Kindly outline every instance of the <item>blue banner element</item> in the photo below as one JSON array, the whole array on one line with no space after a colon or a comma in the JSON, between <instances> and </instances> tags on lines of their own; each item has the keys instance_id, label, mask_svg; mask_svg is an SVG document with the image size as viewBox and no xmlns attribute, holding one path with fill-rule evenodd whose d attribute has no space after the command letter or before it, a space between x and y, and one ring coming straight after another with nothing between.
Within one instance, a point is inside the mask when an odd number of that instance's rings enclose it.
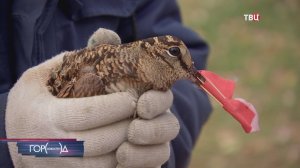
<instances>
[{"instance_id":1,"label":"blue banner element","mask_svg":"<svg viewBox=\"0 0 300 168\"><path fill-rule=\"evenodd\" d=\"M22 154L23 155L32 155L38 157L83 157L84 151L84 144L83 146L84 141L17 141L18 153Z\"/></svg>"}]
</instances>

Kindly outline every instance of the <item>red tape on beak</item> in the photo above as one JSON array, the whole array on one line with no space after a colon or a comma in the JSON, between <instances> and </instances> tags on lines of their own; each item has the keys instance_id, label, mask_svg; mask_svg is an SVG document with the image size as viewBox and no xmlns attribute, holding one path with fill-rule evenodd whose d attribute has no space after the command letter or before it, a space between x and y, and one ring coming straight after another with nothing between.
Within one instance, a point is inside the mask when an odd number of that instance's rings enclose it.
<instances>
[{"instance_id":1,"label":"red tape on beak","mask_svg":"<svg viewBox=\"0 0 300 168\"><path fill-rule=\"evenodd\" d=\"M234 81L225 79L209 71L201 70L197 72L205 79L200 81L202 82L201 87L208 93L218 101L226 111L230 114L241 124L243 128L246 133L250 133L254 132L259 131L258 116L258 115L253 105L243 99L239 98L234 99L232 98L234 91L235 85Z\"/></svg>"}]
</instances>

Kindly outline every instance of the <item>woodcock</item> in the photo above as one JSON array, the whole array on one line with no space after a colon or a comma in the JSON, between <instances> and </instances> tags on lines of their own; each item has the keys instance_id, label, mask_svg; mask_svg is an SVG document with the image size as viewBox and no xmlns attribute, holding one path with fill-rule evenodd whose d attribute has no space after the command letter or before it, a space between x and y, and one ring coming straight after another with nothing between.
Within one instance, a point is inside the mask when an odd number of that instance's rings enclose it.
<instances>
[{"instance_id":1,"label":"woodcock","mask_svg":"<svg viewBox=\"0 0 300 168\"><path fill-rule=\"evenodd\" d=\"M151 89L165 91L170 88L175 81L181 79L190 79L219 102L225 110L239 122L247 133L255 132L259 130L258 117L257 113L253 105L241 98L235 99L232 98L234 87L234 81L224 79L217 75L211 72L202 70L198 72L194 66L188 49L185 45L179 38L169 35L149 38L122 45L119 37L115 32L99 28L91 37L86 48L73 52L69 52L64 55L62 64L54 68L47 83L48 88L53 95L62 98L75 98L107 94L115 92L128 91L140 95L144 92ZM133 117L137 117L135 112Z\"/></svg>"},{"instance_id":2,"label":"woodcock","mask_svg":"<svg viewBox=\"0 0 300 168\"><path fill-rule=\"evenodd\" d=\"M175 81L181 79L190 79L197 83L196 77L198 73L195 68L189 51L185 44L179 38L169 35L149 38L125 44L122 45L117 34L109 30L104 29L100 29L89 38L88 47L83 49L65 54L61 65L53 69L47 84L49 89L52 94L60 98L75 98L106 94L124 91L133 90L139 95L146 91L151 89L165 91L170 88ZM102 33L102 37L98 36Z\"/></svg>"}]
</instances>

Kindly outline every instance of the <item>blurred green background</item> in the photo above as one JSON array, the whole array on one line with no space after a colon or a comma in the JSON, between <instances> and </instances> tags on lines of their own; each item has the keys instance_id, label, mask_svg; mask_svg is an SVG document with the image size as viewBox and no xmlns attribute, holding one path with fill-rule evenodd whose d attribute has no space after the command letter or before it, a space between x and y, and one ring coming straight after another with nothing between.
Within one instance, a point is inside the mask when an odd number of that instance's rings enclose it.
<instances>
[{"instance_id":1,"label":"blurred green background","mask_svg":"<svg viewBox=\"0 0 300 168\"><path fill-rule=\"evenodd\" d=\"M190 168L296 168L300 168L300 89L299 84L300 64L300 0L181 0L180 3L184 24L196 31L207 40L211 47L211 51L208 63L208 69L227 78L237 80L236 96L242 97L253 103L259 111L261 131L254 134L245 134L239 124L227 114L213 101L214 112L205 126L193 152ZM261 15L260 22L244 22L244 14L254 13L255 11Z\"/></svg>"}]
</instances>

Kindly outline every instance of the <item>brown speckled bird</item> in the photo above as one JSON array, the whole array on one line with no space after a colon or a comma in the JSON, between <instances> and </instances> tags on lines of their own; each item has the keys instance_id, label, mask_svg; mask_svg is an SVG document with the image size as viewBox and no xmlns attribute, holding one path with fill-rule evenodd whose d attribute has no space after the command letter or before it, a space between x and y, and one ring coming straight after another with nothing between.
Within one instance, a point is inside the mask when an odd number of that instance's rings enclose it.
<instances>
[{"instance_id":1,"label":"brown speckled bird","mask_svg":"<svg viewBox=\"0 0 300 168\"><path fill-rule=\"evenodd\" d=\"M170 35L155 37L124 44L120 44L119 36L113 32L103 29L99 30L90 39L86 48L73 52L68 53L64 56L62 64L53 70L47 84L49 89L52 94L60 98L86 97L89 96L100 95L123 91L132 90L136 91L139 95L146 91L151 89L165 91L170 88L173 83L179 79L190 79L196 81L194 76L196 72L188 49L180 39ZM108 40L102 35L106 40L99 41L97 35L102 33L107 35L114 40Z\"/></svg>"}]
</instances>

